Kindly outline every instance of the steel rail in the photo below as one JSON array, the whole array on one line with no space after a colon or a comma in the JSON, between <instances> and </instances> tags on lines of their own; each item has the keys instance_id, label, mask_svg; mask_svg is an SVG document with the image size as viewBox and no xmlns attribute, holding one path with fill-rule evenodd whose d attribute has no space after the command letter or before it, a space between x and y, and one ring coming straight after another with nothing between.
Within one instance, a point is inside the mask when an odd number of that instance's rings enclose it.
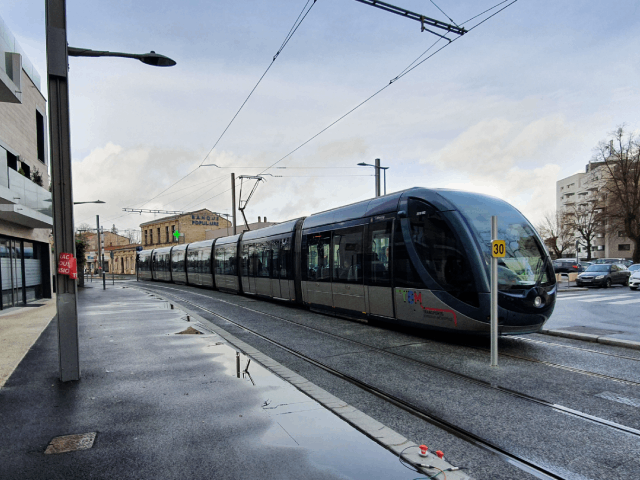
<instances>
[{"instance_id":1,"label":"steel rail","mask_svg":"<svg viewBox=\"0 0 640 480\"><path fill-rule=\"evenodd\" d=\"M640 430L629 427L567 407L549 402L523 393L441 367L425 362L413 359L328 332L281 317L230 302L213 298L207 295L174 288L157 285L157 287L206 297L211 300L226 303L259 314L297 325L310 330L356 344L381 353L392 356L443 372L484 387L493 389L584 420L621 431L636 436L640 436ZM381 391L374 387L340 372L297 351L265 336L218 313L201 306L185 298L169 293L180 300L190 304L201 310L218 317L270 342L328 371L330 370L346 380L381 397L395 399L389 401L394 404L398 402L418 411L420 417L424 416L429 417L424 419L435 425L440 426L457 435L456 431L469 437L459 436L470 443L486 442L493 453L512 456L531 467L540 467L530 462L518 457L475 435L442 419L424 411L404 400ZM542 478L562 478L560 477L538 477ZM441 426L434 422L442 422Z\"/></svg>"}]
</instances>

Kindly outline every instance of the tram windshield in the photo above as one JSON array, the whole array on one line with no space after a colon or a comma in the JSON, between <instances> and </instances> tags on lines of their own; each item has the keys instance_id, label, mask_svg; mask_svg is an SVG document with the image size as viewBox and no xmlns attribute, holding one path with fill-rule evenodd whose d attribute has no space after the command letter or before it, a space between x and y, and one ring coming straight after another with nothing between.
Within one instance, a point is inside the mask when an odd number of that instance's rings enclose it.
<instances>
[{"instance_id":1,"label":"tram windshield","mask_svg":"<svg viewBox=\"0 0 640 480\"><path fill-rule=\"evenodd\" d=\"M520 289L538 285L548 285L552 283L547 255L539 240L535 231L527 219L517 210L505 201L491 197L467 192L455 191L438 191L441 195L455 205L466 220L477 238L485 261L486 268L490 269L491 259L491 216L495 214L498 218L498 238L506 242L506 257L498 259L498 286L500 290Z\"/></svg>"}]
</instances>

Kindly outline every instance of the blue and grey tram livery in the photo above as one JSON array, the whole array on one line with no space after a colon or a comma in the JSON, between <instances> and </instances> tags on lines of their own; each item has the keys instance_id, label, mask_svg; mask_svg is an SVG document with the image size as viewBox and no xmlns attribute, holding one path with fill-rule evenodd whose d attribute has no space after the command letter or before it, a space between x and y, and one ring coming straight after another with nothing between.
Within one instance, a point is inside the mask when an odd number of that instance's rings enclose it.
<instances>
[{"instance_id":1,"label":"blue and grey tram livery","mask_svg":"<svg viewBox=\"0 0 640 480\"><path fill-rule=\"evenodd\" d=\"M349 318L387 321L431 329L489 335L490 310L491 216L498 216L499 238L506 241L506 256L499 259L498 274L499 331L502 335L538 332L554 310L556 295L556 280L550 258L539 236L528 220L508 202L486 195L446 189L414 188L233 236L139 252L138 279L167 281L217 289L222 291L273 299L304 305L314 310Z\"/></svg>"}]
</instances>

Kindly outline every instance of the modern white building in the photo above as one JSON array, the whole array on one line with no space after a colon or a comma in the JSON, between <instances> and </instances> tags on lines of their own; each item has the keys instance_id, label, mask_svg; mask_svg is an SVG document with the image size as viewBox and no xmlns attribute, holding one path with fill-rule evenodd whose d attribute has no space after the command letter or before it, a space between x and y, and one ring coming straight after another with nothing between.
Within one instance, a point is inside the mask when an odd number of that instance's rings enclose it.
<instances>
[{"instance_id":1,"label":"modern white building","mask_svg":"<svg viewBox=\"0 0 640 480\"><path fill-rule=\"evenodd\" d=\"M584 173L577 173L556 182L556 211L574 212L574 206L581 206L585 208L596 201L602 186L607 170L603 164L590 162L586 166ZM600 258L632 258L632 241L620 231L610 232L603 223L591 244L591 257L595 259ZM585 245L578 250L579 258L583 259L587 258L587 249ZM569 257L575 257L575 250L567 252ZM575 232L576 240L580 240L580 234Z\"/></svg>"},{"instance_id":2,"label":"modern white building","mask_svg":"<svg viewBox=\"0 0 640 480\"><path fill-rule=\"evenodd\" d=\"M49 188L47 124L47 105L43 95L40 76L22 50L4 21L0 18L0 276L2 298L0 309L23 305L37 299L51 297L50 238L52 223L52 206Z\"/></svg>"}]
</instances>

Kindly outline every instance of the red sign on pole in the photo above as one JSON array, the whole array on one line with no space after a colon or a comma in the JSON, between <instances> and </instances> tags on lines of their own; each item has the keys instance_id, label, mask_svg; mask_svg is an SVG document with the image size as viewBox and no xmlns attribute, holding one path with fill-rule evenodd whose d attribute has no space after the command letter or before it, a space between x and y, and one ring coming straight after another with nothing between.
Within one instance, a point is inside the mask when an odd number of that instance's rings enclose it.
<instances>
[{"instance_id":1,"label":"red sign on pole","mask_svg":"<svg viewBox=\"0 0 640 480\"><path fill-rule=\"evenodd\" d=\"M76 260L71 253L60 253L59 258L58 273L64 275L69 275L73 279L77 279L77 264Z\"/></svg>"}]
</instances>

